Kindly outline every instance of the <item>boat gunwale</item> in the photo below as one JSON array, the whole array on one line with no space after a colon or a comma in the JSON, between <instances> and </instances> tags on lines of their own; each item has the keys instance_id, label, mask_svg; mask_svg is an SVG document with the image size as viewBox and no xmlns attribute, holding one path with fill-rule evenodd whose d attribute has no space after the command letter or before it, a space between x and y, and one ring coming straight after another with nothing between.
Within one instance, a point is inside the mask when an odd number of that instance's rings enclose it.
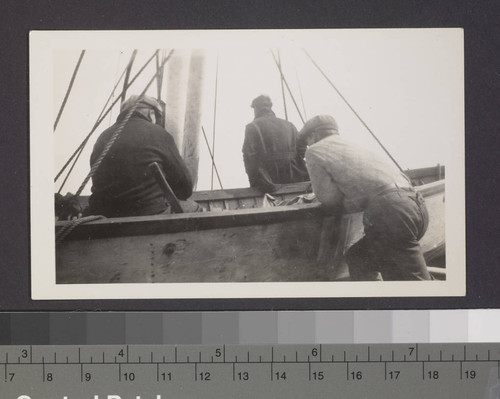
<instances>
[{"instance_id":1,"label":"boat gunwale","mask_svg":"<svg viewBox=\"0 0 500 399\"><path fill-rule=\"evenodd\" d=\"M319 203L302 204L279 207L257 208L190 213L112 218L96 220L79 226L68 235L64 240L86 240L130 236L164 234L191 231L198 231L223 228L279 223L290 221L316 218L320 220L325 215L325 208ZM55 227L63 227L67 222L57 222Z\"/></svg>"},{"instance_id":2,"label":"boat gunwale","mask_svg":"<svg viewBox=\"0 0 500 399\"><path fill-rule=\"evenodd\" d=\"M233 199L243 200L247 198L253 198L266 195L255 187L247 187L245 188L236 188L228 189L208 190L194 191L191 199L195 201L205 202L210 201L214 201L235 200ZM275 196L297 193L308 193L312 192L312 185L309 180L304 182L288 183L282 185L275 191L268 194ZM429 175L440 176L444 179L445 173L445 168L442 164L437 166L406 170L405 174L412 179L418 179ZM88 205L88 196L80 196L83 205Z\"/></svg>"},{"instance_id":3,"label":"boat gunwale","mask_svg":"<svg viewBox=\"0 0 500 399\"><path fill-rule=\"evenodd\" d=\"M163 234L192 231L198 231L222 228L269 224L315 218L320 222L321 218L329 214L328 210L319 203L299 204L275 207L236 209L194 213L156 215L100 219L83 224L71 232L64 240L85 240L129 236ZM414 188L424 196L430 196L444 191L444 179ZM69 222L56 222L56 228L61 228Z\"/></svg>"},{"instance_id":4,"label":"boat gunwale","mask_svg":"<svg viewBox=\"0 0 500 399\"><path fill-rule=\"evenodd\" d=\"M248 198L262 197L266 194L254 187L249 187L245 188L226 189L195 191L190 199L197 201L210 201L223 200L240 199L242 200ZM275 196L298 193L303 194L312 192L312 185L310 181L303 182L291 183L281 185L276 191L268 193L272 196Z\"/></svg>"}]
</instances>

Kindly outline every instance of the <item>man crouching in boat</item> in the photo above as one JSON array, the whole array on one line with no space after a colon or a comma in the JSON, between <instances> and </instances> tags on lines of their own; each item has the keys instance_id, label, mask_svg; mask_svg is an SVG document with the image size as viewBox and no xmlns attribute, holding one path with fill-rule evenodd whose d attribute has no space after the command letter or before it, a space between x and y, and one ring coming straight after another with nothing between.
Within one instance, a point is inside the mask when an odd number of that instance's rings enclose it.
<instances>
[{"instance_id":1,"label":"man crouching in boat","mask_svg":"<svg viewBox=\"0 0 500 399\"><path fill-rule=\"evenodd\" d=\"M306 161L315 194L321 203L335 211L352 212L364 212L363 221L365 236L348 250L346 258L352 280L380 280L379 272L384 280L431 280L418 240L424 235L428 225L428 213L422 196L414 191L409 180L400 170L377 155L351 143L339 136L338 126L334 118L328 115L319 115L307 121L299 135L299 140L304 142L309 146L305 153Z\"/></svg>"},{"instance_id":2,"label":"man crouching in boat","mask_svg":"<svg viewBox=\"0 0 500 399\"><path fill-rule=\"evenodd\" d=\"M255 119L246 126L243 148L243 157L246 171L251 187L256 187L263 192L272 192L279 188L279 184L308 181L307 169L302 158L297 151L297 129L291 122L278 118L272 110L272 101L267 95L260 95L252 101L251 106L254 110Z\"/></svg>"},{"instance_id":3,"label":"man crouching in boat","mask_svg":"<svg viewBox=\"0 0 500 399\"><path fill-rule=\"evenodd\" d=\"M192 193L193 184L190 174L179 153L173 138L158 122L162 120L163 110L158 101L148 96L142 96L117 140L113 144L92 178L93 184L87 214L103 215L109 217L137 216L169 213L169 208L166 203L161 189L148 167L152 162L158 162L170 186L177 197L184 212L195 212L199 210L198 204L188 199ZM100 155L112 136L140 97L133 95L123 103L116 123L102 133L94 146L90 161L92 166Z\"/></svg>"}]
</instances>

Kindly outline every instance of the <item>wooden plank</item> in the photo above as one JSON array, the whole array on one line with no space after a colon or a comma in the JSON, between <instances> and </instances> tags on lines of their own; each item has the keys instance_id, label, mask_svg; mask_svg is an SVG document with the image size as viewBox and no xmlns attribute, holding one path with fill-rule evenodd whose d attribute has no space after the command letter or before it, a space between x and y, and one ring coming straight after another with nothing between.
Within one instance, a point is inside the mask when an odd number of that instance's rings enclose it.
<instances>
[{"instance_id":1,"label":"wooden plank","mask_svg":"<svg viewBox=\"0 0 500 399\"><path fill-rule=\"evenodd\" d=\"M208 201L199 201L198 203L204 210L208 212L210 209L210 202Z\"/></svg>"},{"instance_id":2,"label":"wooden plank","mask_svg":"<svg viewBox=\"0 0 500 399\"><path fill-rule=\"evenodd\" d=\"M238 199L239 206L240 208L238 209L251 209L256 207L256 205L255 198L251 197L253 198L246 198Z\"/></svg>"},{"instance_id":3,"label":"wooden plank","mask_svg":"<svg viewBox=\"0 0 500 399\"><path fill-rule=\"evenodd\" d=\"M227 210L234 210L239 209L239 204L237 199L227 199L229 200L224 200L225 206Z\"/></svg>"},{"instance_id":4,"label":"wooden plank","mask_svg":"<svg viewBox=\"0 0 500 399\"><path fill-rule=\"evenodd\" d=\"M255 188L248 188L228 189L224 190L202 191L194 192L191 198L196 201L219 200L232 199L236 198L241 199L253 197L259 197L264 195L263 193ZM311 191L311 182L300 182L298 183L284 184L276 192L270 193L274 196L290 193L303 193L307 191Z\"/></svg>"},{"instance_id":5,"label":"wooden plank","mask_svg":"<svg viewBox=\"0 0 500 399\"><path fill-rule=\"evenodd\" d=\"M57 283L131 283L154 282L253 282L278 281L327 281L331 279L331 273L328 269L315 267L321 226L317 219L295 222L216 229L203 232L193 231L169 234L71 241L57 252Z\"/></svg>"},{"instance_id":6,"label":"wooden plank","mask_svg":"<svg viewBox=\"0 0 500 399\"><path fill-rule=\"evenodd\" d=\"M175 214L120 218L110 218L84 224L79 226L64 240L105 238L132 235L141 235L167 233L171 233L183 231L197 231L218 228L224 228L257 224L267 224L292 220L298 220L310 218L321 217L324 211L319 204L304 204L291 206L255 209L227 210L223 212L214 212ZM61 228L67 222L56 222L56 227Z\"/></svg>"},{"instance_id":7,"label":"wooden plank","mask_svg":"<svg viewBox=\"0 0 500 399\"><path fill-rule=\"evenodd\" d=\"M445 167L442 165L436 165L438 166L431 167L414 169L405 171L405 174L412 179L419 179L429 177L433 178L432 182L439 179L445 179Z\"/></svg>"},{"instance_id":8,"label":"wooden plank","mask_svg":"<svg viewBox=\"0 0 500 399\"><path fill-rule=\"evenodd\" d=\"M208 210L213 211L223 211L225 208L224 201L218 200L213 200L215 201L210 201L209 205L210 209Z\"/></svg>"},{"instance_id":9,"label":"wooden plank","mask_svg":"<svg viewBox=\"0 0 500 399\"><path fill-rule=\"evenodd\" d=\"M206 190L194 192L190 199L200 203L204 203L208 201L217 200L227 200L260 197L264 195L262 192L255 188L247 187L248 188L243 188L220 190ZM306 192L306 191L311 192L312 190L310 182L300 182L298 183L294 183L282 185L273 195L290 194L294 195L295 193L300 194ZM81 206L88 206L88 196L81 196L80 199Z\"/></svg>"},{"instance_id":10,"label":"wooden plank","mask_svg":"<svg viewBox=\"0 0 500 399\"><path fill-rule=\"evenodd\" d=\"M420 186L414 187L416 191L420 192L424 197L430 197L435 195L442 194L444 195L445 187L445 183L444 179L439 181L434 182L424 185L425 186Z\"/></svg>"}]
</instances>

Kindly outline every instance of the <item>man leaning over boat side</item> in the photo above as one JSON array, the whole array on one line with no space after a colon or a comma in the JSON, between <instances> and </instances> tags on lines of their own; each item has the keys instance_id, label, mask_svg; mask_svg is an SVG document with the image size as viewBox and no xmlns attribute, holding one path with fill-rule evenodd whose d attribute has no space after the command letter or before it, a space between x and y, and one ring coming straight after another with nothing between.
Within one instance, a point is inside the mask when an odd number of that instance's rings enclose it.
<instances>
[{"instance_id":1,"label":"man leaning over boat side","mask_svg":"<svg viewBox=\"0 0 500 399\"><path fill-rule=\"evenodd\" d=\"M396 166L375 154L350 142L339 135L338 125L334 118L328 115L320 115L308 120L299 133L299 140L304 142L309 146L305 154L307 167L309 171L314 192L321 203L336 212L350 213L363 211L363 221L365 236L347 250L346 259L352 280L378 280L382 276L383 280L431 280L419 241L426 231L428 224L428 213L422 196L414 191L409 180Z\"/></svg>"},{"instance_id":2,"label":"man leaning over boat side","mask_svg":"<svg viewBox=\"0 0 500 399\"><path fill-rule=\"evenodd\" d=\"M267 95L260 95L252 101L251 106L254 110L254 120L246 126L244 143L242 149L245 168L251 187L255 187L264 192L272 192L279 188L279 184L307 181L309 180L307 169L303 160L297 152L297 129L291 122L278 118L272 110L272 101Z\"/></svg>"},{"instance_id":3,"label":"man leaning over boat side","mask_svg":"<svg viewBox=\"0 0 500 399\"><path fill-rule=\"evenodd\" d=\"M166 203L161 189L148 167L152 162L158 162L167 180L185 212L194 212L200 209L197 203L187 199L192 195L193 184L189 171L180 155L172 136L159 124L163 116L163 109L158 101L148 96L142 96L138 104L117 140L112 146L92 178L92 193L89 199L89 208L86 214L94 214L112 217L138 216L168 213L170 209ZM104 149L119 126L139 98L137 95L133 95L123 103L116 123L103 132L95 143L90 160L92 166Z\"/></svg>"}]
</instances>

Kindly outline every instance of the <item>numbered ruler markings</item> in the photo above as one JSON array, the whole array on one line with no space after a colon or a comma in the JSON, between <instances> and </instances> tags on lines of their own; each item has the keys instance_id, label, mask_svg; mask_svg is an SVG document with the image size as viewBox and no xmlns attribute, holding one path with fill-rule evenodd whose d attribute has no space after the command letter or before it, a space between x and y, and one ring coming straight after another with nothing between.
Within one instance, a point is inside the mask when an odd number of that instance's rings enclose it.
<instances>
[{"instance_id":1,"label":"numbered ruler markings","mask_svg":"<svg viewBox=\"0 0 500 399\"><path fill-rule=\"evenodd\" d=\"M149 346L133 345L87 346L0 346L0 364L4 370L2 383L16 383L20 379L47 383L78 378L80 382L97 384L110 380L130 385L137 381L153 383L196 382L230 381L243 383L256 380L283 383L300 379L316 383L343 379L354 382L370 382L382 380L396 382L419 378L432 383L442 380L455 380L470 381L492 376L491 370L496 367L496 377L500 380L500 344L376 344L372 345L277 345L273 346L257 345L229 345Z\"/></svg>"}]
</instances>

